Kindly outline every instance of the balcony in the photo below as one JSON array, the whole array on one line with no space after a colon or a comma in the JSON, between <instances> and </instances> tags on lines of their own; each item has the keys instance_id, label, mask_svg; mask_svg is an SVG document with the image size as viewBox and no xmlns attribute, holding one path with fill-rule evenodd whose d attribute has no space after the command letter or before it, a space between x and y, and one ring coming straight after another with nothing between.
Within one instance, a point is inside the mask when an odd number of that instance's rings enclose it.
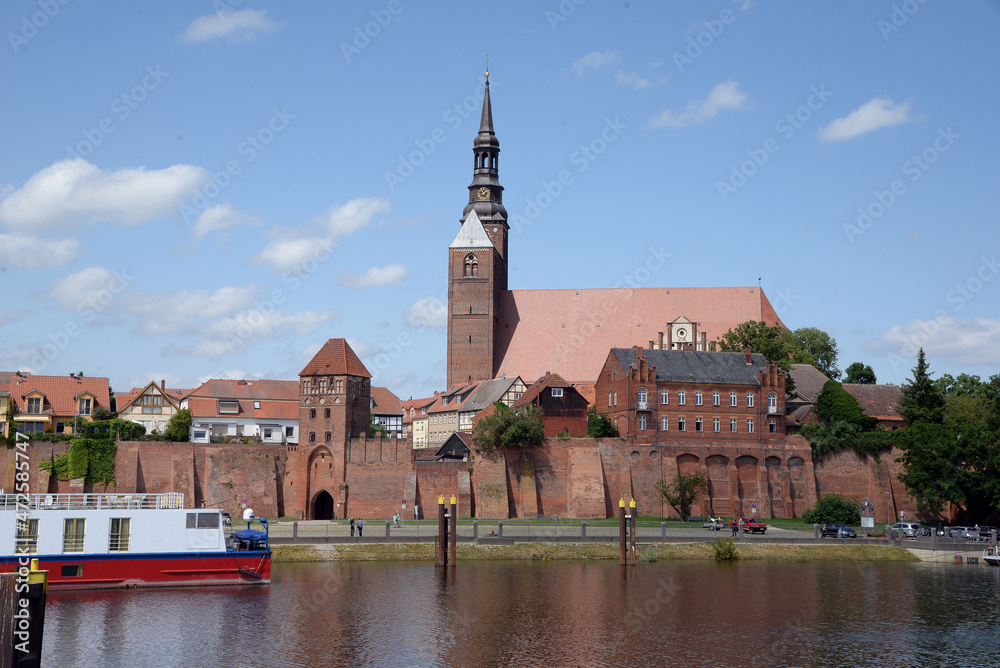
<instances>
[{"instance_id":1,"label":"balcony","mask_svg":"<svg viewBox=\"0 0 1000 668\"><path fill-rule=\"evenodd\" d=\"M649 411L653 410L649 407L649 402L645 401L637 401L636 410L641 411Z\"/></svg>"}]
</instances>

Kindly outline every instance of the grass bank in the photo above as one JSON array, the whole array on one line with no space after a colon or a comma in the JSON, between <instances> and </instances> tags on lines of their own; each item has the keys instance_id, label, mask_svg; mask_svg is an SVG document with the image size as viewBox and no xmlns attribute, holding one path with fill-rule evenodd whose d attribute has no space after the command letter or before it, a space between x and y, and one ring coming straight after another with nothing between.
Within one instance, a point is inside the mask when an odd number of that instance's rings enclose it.
<instances>
[{"instance_id":1,"label":"grass bank","mask_svg":"<svg viewBox=\"0 0 1000 668\"><path fill-rule=\"evenodd\" d=\"M744 544L737 546L738 559L749 561L800 562L834 561L865 562L912 562L920 561L903 547L864 545L812 545ZM394 544L371 543L346 545L272 545L272 562L339 561L434 561L434 546L430 543ZM459 561L496 560L618 560L618 545L611 543L519 543L512 545L489 545L459 544L457 548ZM711 542L685 544L655 544L651 546L658 560L715 560ZM649 546L644 545L639 552L644 552Z\"/></svg>"}]
</instances>

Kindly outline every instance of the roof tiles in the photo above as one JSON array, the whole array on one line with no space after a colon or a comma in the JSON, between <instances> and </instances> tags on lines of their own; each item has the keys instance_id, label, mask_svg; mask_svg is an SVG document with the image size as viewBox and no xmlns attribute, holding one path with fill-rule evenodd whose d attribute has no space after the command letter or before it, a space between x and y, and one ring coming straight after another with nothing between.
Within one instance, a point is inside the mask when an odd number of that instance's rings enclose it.
<instances>
[{"instance_id":1,"label":"roof tiles","mask_svg":"<svg viewBox=\"0 0 1000 668\"><path fill-rule=\"evenodd\" d=\"M298 375L303 376L326 375L350 375L371 378L371 375L344 338L332 338L327 341Z\"/></svg>"}]
</instances>

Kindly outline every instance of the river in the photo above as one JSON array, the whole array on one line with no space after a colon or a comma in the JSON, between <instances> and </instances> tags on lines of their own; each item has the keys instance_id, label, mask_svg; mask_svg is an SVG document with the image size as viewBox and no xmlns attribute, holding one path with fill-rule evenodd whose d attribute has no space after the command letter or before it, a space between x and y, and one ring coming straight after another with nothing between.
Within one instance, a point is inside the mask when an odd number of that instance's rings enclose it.
<instances>
[{"instance_id":1,"label":"river","mask_svg":"<svg viewBox=\"0 0 1000 668\"><path fill-rule=\"evenodd\" d=\"M395 562L274 564L271 586L49 593L42 659L45 666L129 667L162 666L545 666L971 666L1000 665L1000 569L973 565L664 561L623 568L612 562L464 562L444 576L431 563Z\"/></svg>"}]
</instances>

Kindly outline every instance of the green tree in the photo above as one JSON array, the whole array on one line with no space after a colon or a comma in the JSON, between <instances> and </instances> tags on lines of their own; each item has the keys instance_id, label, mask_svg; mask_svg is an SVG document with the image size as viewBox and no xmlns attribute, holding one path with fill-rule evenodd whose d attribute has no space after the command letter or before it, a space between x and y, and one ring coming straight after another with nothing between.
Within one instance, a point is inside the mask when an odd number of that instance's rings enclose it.
<instances>
[{"instance_id":1,"label":"green tree","mask_svg":"<svg viewBox=\"0 0 1000 668\"><path fill-rule=\"evenodd\" d=\"M784 327L776 326L768 326L764 321L746 321L726 333L718 343L717 349L724 352L741 352L748 349L753 352L763 354L767 360L778 365L786 374L786 392L791 393L794 389L794 381L788 373L793 362L811 364L815 361L811 354L802 349L794 335Z\"/></svg>"},{"instance_id":2,"label":"green tree","mask_svg":"<svg viewBox=\"0 0 1000 668\"><path fill-rule=\"evenodd\" d=\"M945 400L930 378L930 374L922 347L918 354L917 364L913 371L913 379L902 386L899 408L899 413L904 419L913 424L924 422L939 424L943 423Z\"/></svg>"},{"instance_id":3,"label":"green tree","mask_svg":"<svg viewBox=\"0 0 1000 668\"><path fill-rule=\"evenodd\" d=\"M837 523L849 525L860 525L860 504L837 493L829 493L819 498L814 506L803 513L802 518L804 522L814 524L826 524Z\"/></svg>"},{"instance_id":4,"label":"green tree","mask_svg":"<svg viewBox=\"0 0 1000 668\"><path fill-rule=\"evenodd\" d=\"M388 430L384 424L377 421L375 415L370 415L369 436L373 437L378 436L386 437L388 434Z\"/></svg>"},{"instance_id":5,"label":"green tree","mask_svg":"<svg viewBox=\"0 0 1000 668\"><path fill-rule=\"evenodd\" d=\"M838 348L835 339L826 332L820 329L812 327L805 327L794 330L793 335L799 349L813 358L812 364L831 379L836 379L840 377L842 371L837 367L838 357Z\"/></svg>"},{"instance_id":6,"label":"green tree","mask_svg":"<svg viewBox=\"0 0 1000 668\"><path fill-rule=\"evenodd\" d=\"M184 442L189 441L191 424L192 420L190 409L181 409L171 417L164 431L164 440L176 442Z\"/></svg>"},{"instance_id":7,"label":"green tree","mask_svg":"<svg viewBox=\"0 0 1000 668\"><path fill-rule=\"evenodd\" d=\"M707 480L704 472L697 472L690 475L678 475L669 484L661 479L655 485L663 500L677 512L683 521L687 521L691 513L691 504L697 494L707 488Z\"/></svg>"},{"instance_id":8,"label":"green tree","mask_svg":"<svg viewBox=\"0 0 1000 668\"><path fill-rule=\"evenodd\" d=\"M877 384L876 376L871 366L858 362L854 362L845 369L846 376L843 382L847 384Z\"/></svg>"},{"instance_id":9,"label":"green tree","mask_svg":"<svg viewBox=\"0 0 1000 668\"><path fill-rule=\"evenodd\" d=\"M873 429L877 423L877 419L865 415L854 396L845 390L840 383L834 380L829 380L824 385L821 391L817 396L815 404L816 411L821 420L828 426L839 422L846 422L854 425L862 429Z\"/></svg>"},{"instance_id":10,"label":"green tree","mask_svg":"<svg viewBox=\"0 0 1000 668\"><path fill-rule=\"evenodd\" d=\"M102 406L95 406L92 413L92 418L96 421L102 421L107 420L112 418L112 413L106 408Z\"/></svg>"},{"instance_id":11,"label":"green tree","mask_svg":"<svg viewBox=\"0 0 1000 668\"><path fill-rule=\"evenodd\" d=\"M527 448L540 446L544 439L544 428L539 409L533 405L513 410L498 400L494 405L495 411L479 420L473 432L473 445L477 451L488 453L500 452L507 448Z\"/></svg>"},{"instance_id":12,"label":"green tree","mask_svg":"<svg viewBox=\"0 0 1000 668\"><path fill-rule=\"evenodd\" d=\"M964 510L969 522L985 522L1000 504L1000 445L997 441L997 434L981 422L958 419L948 425L919 420L910 428L893 432L894 440L903 453L897 461L902 463L904 470L899 476L920 510L940 513L949 502Z\"/></svg>"},{"instance_id":13,"label":"green tree","mask_svg":"<svg viewBox=\"0 0 1000 668\"><path fill-rule=\"evenodd\" d=\"M588 416L588 437L595 438L611 437L619 435L617 429L612 421L604 415L596 413L596 406L591 406Z\"/></svg>"}]
</instances>

